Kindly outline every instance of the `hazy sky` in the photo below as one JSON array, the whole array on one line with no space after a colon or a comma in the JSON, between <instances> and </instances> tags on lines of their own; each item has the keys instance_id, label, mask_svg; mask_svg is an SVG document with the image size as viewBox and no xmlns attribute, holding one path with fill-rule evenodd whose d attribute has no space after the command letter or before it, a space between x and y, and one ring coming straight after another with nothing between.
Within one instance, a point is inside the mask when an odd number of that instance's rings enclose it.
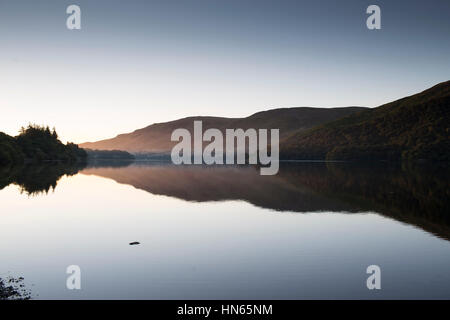
<instances>
[{"instance_id":1,"label":"hazy sky","mask_svg":"<svg viewBox=\"0 0 450 320\"><path fill-rule=\"evenodd\" d=\"M0 131L15 135L20 127L30 122L55 126L64 141L84 142L107 138L155 123L192 115L206 115L240 117L271 108L301 106L374 106L421 91L439 82L450 79L450 1L415 1L411 0L381 1L350 0L346 1L229 0L93 1L0 0ZM382 14L382 30L368 30L366 26L366 8L371 4L380 5ZM80 5L82 13L81 30L67 30L66 25L66 7L71 4Z\"/></svg>"}]
</instances>

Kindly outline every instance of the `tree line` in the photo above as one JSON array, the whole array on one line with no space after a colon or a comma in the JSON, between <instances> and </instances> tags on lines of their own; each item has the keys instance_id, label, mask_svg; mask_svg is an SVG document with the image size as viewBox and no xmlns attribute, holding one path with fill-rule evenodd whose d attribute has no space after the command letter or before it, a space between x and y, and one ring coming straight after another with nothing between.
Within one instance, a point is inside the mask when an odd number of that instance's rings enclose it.
<instances>
[{"instance_id":1,"label":"tree line","mask_svg":"<svg viewBox=\"0 0 450 320\"><path fill-rule=\"evenodd\" d=\"M58 135L55 129L51 130L48 126L43 126L31 124L26 127L22 127L18 136L13 137L0 132L0 165L11 164L18 164L30 162L39 163L49 161L55 161L68 163L72 163L80 161L85 161L87 157L86 151L73 143L64 144L59 140Z\"/></svg>"}]
</instances>

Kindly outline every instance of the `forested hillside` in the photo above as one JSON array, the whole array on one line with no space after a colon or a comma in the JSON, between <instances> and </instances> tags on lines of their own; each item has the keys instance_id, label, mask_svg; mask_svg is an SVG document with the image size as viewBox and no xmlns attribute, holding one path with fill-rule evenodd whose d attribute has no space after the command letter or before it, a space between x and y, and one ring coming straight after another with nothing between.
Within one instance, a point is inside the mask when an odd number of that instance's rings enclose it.
<instances>
[{"instance_id":1,"label":"forested hillside","mask_svg":"<svg viewBox=\"0 0 450 320\"><path fill-rule=\"evenodd\" d=\"M365 110L348 116L316 127L307 131L294 134L281 141L281 159L317 159L340 160L375 160L424 159L450 161L450 80L415 95L392 102L373 109Z\"/></svg>"},{"instance_id":2,"label":"forested hillside","mask_svg":"<svg viewBox=\"0 0 450 320\"><path fill-rule=\"evenodd\" d=\"M87 155L85 151L72 143L63 144L59 139L55 130L50 131L49 127L44 127L36 125L30 125L20 130L20 135L13 137L0 132L0 164L11 164L27 162L59 161L63 162L74 162L86 159Z\"/></svg>"}]
</instances>

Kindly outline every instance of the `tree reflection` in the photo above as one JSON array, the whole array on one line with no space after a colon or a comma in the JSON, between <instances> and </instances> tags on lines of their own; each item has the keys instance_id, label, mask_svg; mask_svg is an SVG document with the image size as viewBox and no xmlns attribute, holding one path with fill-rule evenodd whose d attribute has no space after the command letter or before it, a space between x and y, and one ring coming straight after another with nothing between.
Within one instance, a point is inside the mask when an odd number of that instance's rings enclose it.
<instances>
[{"instance_id":1,"label":"tree reflection","mask_svg":"<svg viewBox=\"0 0 450 320\"><path fill-rule=\"evenodd\" d=\"M48 194L50 191L55 189L58 181L64 176L71 176L79 172L85 165L70 165L58 163L60 164L36 165L22 166L6 167L0 168L0 190L11 184L15 184L19 186L22 193L32 196L43 194Z\"/></svg>"}]
</instances>

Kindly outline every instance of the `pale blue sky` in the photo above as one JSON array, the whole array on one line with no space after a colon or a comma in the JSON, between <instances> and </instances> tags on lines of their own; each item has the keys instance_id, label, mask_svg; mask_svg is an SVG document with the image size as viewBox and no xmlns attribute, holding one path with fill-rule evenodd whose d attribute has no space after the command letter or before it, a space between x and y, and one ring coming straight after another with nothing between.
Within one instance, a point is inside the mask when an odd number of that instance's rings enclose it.
<instances>
[{"instance_id":1,"label":"pale blue sky","mask_svg":"<svg viewBox=\"0 0 450 320\"><path fill-rule=\"evenodd\" d=\"M77 142L92 141L135 130L150 124L192 115L207 115L237 117L246 116L258 111L280 107L307 106L327 107L356 105L374 106L415 93L450 78L450 1L374 1L356 0L342 1L234 0L88 1L42 0L38 1L0 0L0 106L1 110L0 131L15 135L21 126L31 122L55 126L63 139ZM71 4L79 4L82 11L82 30L69 31L66 27L66 7ZM377 3L382 9L382 29L374 31L366 29L366 7Z\"/></svg>"}]
</instances>

